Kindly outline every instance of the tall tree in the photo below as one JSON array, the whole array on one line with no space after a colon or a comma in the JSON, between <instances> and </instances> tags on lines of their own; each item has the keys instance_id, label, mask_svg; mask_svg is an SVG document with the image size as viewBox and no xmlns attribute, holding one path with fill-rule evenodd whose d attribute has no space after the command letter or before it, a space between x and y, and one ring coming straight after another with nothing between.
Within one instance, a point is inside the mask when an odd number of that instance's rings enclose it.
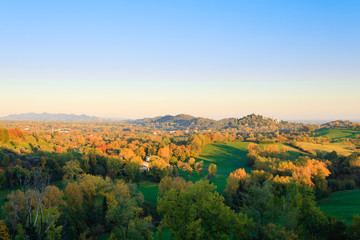
<instances>
[{"instance_id":1,"label":"tall tree","mask_svg":"<svg viewBox=\"0 0 360 240\"><path fill-rule=\"evenodd\" d=\"M173 188L166 192L163 197L158 200L158 212L163 215L160 226L160 235L163 230L169 229L174 237L181 240L190 239L227 239L234 235L237 236L249 237L248 230L249 222L244 215L237 215L227 206L223 202L224 198L214 191L216 187L206 181L201 180L181 191Z\"/></svg>"}]
</instances>

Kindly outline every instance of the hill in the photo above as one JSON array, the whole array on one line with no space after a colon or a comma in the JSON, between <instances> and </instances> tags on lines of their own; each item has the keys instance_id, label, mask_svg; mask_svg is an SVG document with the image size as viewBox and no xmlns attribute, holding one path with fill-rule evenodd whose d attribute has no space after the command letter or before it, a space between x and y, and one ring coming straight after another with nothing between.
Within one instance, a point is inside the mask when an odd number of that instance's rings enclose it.
<instances>
[{"instance_id":1,"label":"hill","mask_svg":"<svg viewBox=\"0 0 360 240\"><path fill-rule=\"evenodd\" d=\"M183 130L217 130L234 129L245 133L273 132L277 131L282 132L287 132L300 130L305 125L300 123L294 123L286 121L275 120L271 118L264 117L260 115L251 114L240 118L227 118L219 120L215 120L207 118L199 117L183 114L173 116L169 115L152 118L147 118L130 121L132 123L147 127L152 130L154 129L158 129L166 131Z\"/></svg>"},{"instance_id":2,"label":"hill","mask_svg":"<svg viewBox=\"0 0 360 240\"><path fill-rule=\"evenodd\" d=\"M80 115L70 114L60 114L40 113L25 113L23 114L13 114L3 117L0 118L0 120L12 120L33 121L59 121L63 122L82 121L101 121L102 119L98 117L85 115L84 114Z\"/></svg>"},{"instance_id":3,"label":"hill","mask_svg":"<svg viewBox=\"0 0 360 240\"><path fill-rule=\"evenodd\" d=\"M359 123L355 123L348 120L335 120L337 121L333 121L326 123L322 124L321 127L322 128L348 128L360 130L360 125Z\"/></svg>"},{"instance_id":4,"label":"hill","mask_svg":"<svg viewBox=\"0 0 360 240\"><path fill-rule=\"evenodd\" d=\"M195 117L190 115L182 114L181 114L174 116L168 115L164 116L160 116L153 118L149 118L139 119L131 122L139 125L152 127L155 126L160 126L165 130L184 130L188 128L191 129L202 129L216 127L216 125L217 121L211 119L199 117Z\"/></svg>"},{"instance_id":5,"label":"hill","mask_svg":"<svg viewBox=\"0 0 360 240\"><path fill-rule=\"evenodd\" d=\"M360 131L357 131L352 129L346 128L342 128L336 127L334 128L322 128L314 132L316 137L329 137L333 139L350 138L354 138L358 135L360 135Z\"/></svg>"}]
</instances>

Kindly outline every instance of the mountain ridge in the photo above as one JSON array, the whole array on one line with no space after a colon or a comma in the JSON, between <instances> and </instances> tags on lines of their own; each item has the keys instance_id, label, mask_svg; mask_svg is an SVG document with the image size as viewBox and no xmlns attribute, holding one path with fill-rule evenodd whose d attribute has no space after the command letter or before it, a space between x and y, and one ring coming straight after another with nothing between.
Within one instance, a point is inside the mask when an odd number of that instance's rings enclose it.
<instances>
[{"instance_id":1,"label":"mountain ridge","mask_svg":"<svg viewBox=\"0 0 360 240\"><path fill-rule=\"evenodd\" d=\"M58 113L58 114L47 113L43 112L45 113L30 113L12 114L2 117L0 117L0 120L9 120L30 121L62 121L66 122L79 121L102 121L103 119L99 117L86 115L84 114L79 115L73 114Z\"/></svg>"}]
</instances>

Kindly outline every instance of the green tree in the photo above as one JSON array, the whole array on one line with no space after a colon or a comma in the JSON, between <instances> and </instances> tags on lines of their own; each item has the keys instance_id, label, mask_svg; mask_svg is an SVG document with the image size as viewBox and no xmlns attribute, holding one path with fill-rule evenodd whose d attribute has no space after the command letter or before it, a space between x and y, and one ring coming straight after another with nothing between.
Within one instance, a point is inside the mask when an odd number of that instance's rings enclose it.
<instances>
[{"instance_id":1,"label":"green tree","mask_svg":"<svg viewBox=\"0 0 360 240\"><path fill-rule=\"evenodd\" d=\"M6 168L9 166L10 160L10 156L8 154L4 154L2 160L1 164Z\"/></svg>"},{"instance_id":2,"label":"green tree","mask_svg":"<svg viewBox=\"0 0 360 240\"><path fill-rule=\"evenodd\" d=\"M80 166L80 163L76 160L71 160L67 162L66 161L64 168L63 166L64 175L64 179L70 181L72 181L76 179L78 175L82 173L83 171Z\"/></svg>"},{"instance_id":3,"label":"green tree","mask_svg":"<svg viewBox=\"0 0 360 240\"><path fill-rule=\"evenodd\" d=\"M129 162L125 165L125 169L124 171L125 173L131 181L136 182L140 181L141 176L140 167L137 162Z\"/></svg>"},{"instance_id":4,"label":"green tree","mask_svg":"<svg viewBox=\"0 0 360 240\"><path fill-rule=\"evenodd\" d=\"M0 169L0 189L4 188L6 183L6 175L4 170L2 169Z\"/></svg>"},{"instance_id":5,"label":"green tree","mask_svg":"<svg viewBox=\"0 0 360 240\"><path fill-rule=\"evenodd\" d=\"M109 203L107 205L106 219L113 228L110 238L111 240L124 239L152 239L152 229L151 216L144 216L143 210L140 206L143 202L143 198L142 194L137 195L135 189L131 190L128 185L120 181L114 187L114 191L109 194L107 199Z\"/></svg>"},{"instance_id":6,"label":"green tree","mask_svg":"<svg viewBox=\"0 0 360 240\"><path fill-rule=\"evenodd\" d=\"M7 196L8 202L6 202L3 209L10 223L18 229L16 239L26 239L33 240L38 239L51 240L60 239L61 237L62 226L58 226L57 222L61 214L56 207L46 207L44 201L48 188L47 189L48 177L43 177L41 170L37 169L38 170L33 170L31 176L25 180L25 184L23 185L24 191L17 190L16 192L12 192Z\"/></svg>"},{"instance_id":7,"label":"green tree","mask_svg":"<svg viewBox=\"0 0 360 240\"><path fill-rule=\"evenodd\" d=\"M350 235L351 239L355 240L356 239L360 239L360 216L358 215L354 215L352 223L350 229Z\"/></svg>"},{"instance_id":8,"label":"green tree","mask_svg":"<svg viewBox=\"0 0 360 240\"><path fill-rule=\"evenodd\" d=\"M160 235L163 230L170 229L172 236L176 239L227 239L233 236L242 236L245 240L249 235L249 231L250 223L244 215L237 215L227 206L223 202L224 198L214 191L216 187L206 181L201 180L181 191L177 189L173 188L165 192L164 196L158 200L158 212L163 215L160 226Z\"/></svg>"},{"instance_id":9,"label":"green tree","mask_svg":"<svg viewBox=\"0 0 360 240\"><path fill-rule=\"evenodd\" d=\"M271 182L266 181L263 186L256 184L252 185L249 189L248 197L246 202L248 215L254 219L257 228L258 238L260 240L264 239L264 228L276 214L275 199L274 195L273 195L271 187L272 187Z\"/></svg>"},{"instance_id":10,"label":"green tree","mask_svg":"<svg viewBox=\"0 0 360 240\"><path fill-rule=\"evenodd\" d=\"M216 174L217 170L217 166L214 164L210 164L208 170L208 171L211 176L214 176Z\"/></svg>"}]
</instances>

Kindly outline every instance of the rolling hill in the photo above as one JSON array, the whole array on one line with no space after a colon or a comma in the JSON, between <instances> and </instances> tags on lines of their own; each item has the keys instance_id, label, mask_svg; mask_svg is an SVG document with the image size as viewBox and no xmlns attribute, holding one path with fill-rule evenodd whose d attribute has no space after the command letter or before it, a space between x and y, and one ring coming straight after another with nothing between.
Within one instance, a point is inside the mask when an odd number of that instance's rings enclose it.
<instances>
[{"instance_id":1,"label":"rolling hill","mask_svg":"<svg viewBox=\"0 0 360 240\"><path fill-rule=\"evenodd\" d=\"M215 120L207 118L199 117L184 114L180 114L175 116L169 115L152 118L147 118L129 121L131 123L147 127L150 129L159 129L167 131L178 130L216 130L235 129L240 131L249 132L249 129L254 132L276 132L274 131L285 132L296 131L302 128L305 124L282 121L253 114L248 115L241 118L227 118L219 120Z\"/></svg>"}]
</instances>

